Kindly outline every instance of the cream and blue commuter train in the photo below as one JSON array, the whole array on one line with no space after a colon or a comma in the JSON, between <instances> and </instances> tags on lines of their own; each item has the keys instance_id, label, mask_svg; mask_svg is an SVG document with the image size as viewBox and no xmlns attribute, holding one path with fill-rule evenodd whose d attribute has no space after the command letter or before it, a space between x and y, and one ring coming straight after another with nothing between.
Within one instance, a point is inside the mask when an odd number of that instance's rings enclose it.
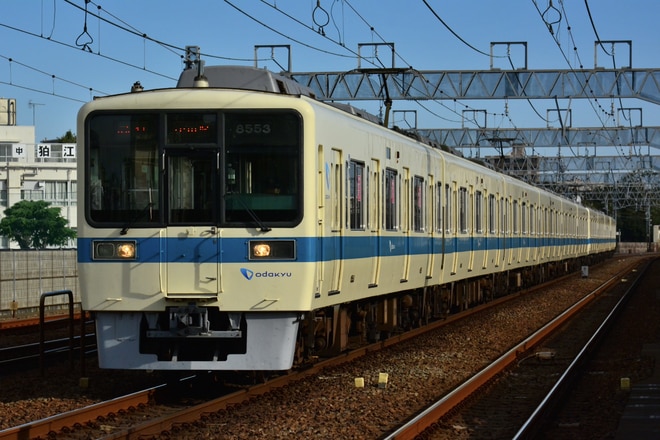
<instances>
[{"instance_id":1,"label":"cream and blue commuter train","mask_svg":"<svg viewBox=\"0 0 660 440\"><path fill-rule=\"evenodd\" d=\"M176 88L146 91L136 86L131 93L95 99L81 108L78 117L79 190L78 249L80 286L83 308L95 315L101 368L181 370L282 370L324 354L345 350L355 337L373 341L471 306L607 256L615 247L615 221L610 217L383 126L350 107L319 102L308 90L283 76L252 68L208 67L202 79L194 69L184 70Z\"/></svg>"}]
</instances>

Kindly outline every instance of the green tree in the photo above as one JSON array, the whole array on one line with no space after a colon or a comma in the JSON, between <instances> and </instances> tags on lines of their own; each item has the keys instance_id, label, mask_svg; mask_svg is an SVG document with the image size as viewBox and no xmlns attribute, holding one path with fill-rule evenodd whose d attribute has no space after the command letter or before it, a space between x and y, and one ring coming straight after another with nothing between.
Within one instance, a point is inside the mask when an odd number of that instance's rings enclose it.
<instances>
[{"instance_id":1,"label":"green tree","mask_svg":"<svg viewBox=\"0 0 660 440\"><path fill-rule=\"evenodd\" d=\"M5 236L12 240L17 242L21 249L42 249L48 246L63 246L71 239L75 238L76 232L67 226L67 220L62 217L59 208L50 207L50 203L43 201L37 201L23 200L4 210L5 216L0 222L0 234Z\"/></svg>"},{"instance_id":2,"label":"green tree","mask_svg":"<svg viewBox=\"0 0 660 440\"><path fill-rule=\"evenodd\" d=\"M67 132L62 136L54 139L49 142L62 143L75 143L76 141L76 135L72 133L72 131L71 130L67 130ZM46 139L43 140L46 141Z\"/></svg>"}]
</instances>

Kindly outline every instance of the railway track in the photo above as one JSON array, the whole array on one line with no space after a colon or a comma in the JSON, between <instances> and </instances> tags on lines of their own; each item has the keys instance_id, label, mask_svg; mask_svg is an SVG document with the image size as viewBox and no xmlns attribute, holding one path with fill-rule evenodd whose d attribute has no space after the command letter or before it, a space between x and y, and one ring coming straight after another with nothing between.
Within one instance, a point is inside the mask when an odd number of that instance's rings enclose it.
<instances>
[{"instance_id":1,"label":"railway track","mask_svg":"<svg viewBox=\"0 0 660 440\"><path fill-rule=\"evenodd\" d=\"M67 317L59 316L51 316L46 318L42 327L38 317L34 317L6 322L0 329L0 371L4 375L18 371L24 371L37 367L44 368L47 364L56 362L68 355L72 364L74 355L79 356L83 353L90 354L96 352L96 342L93 321L87 319L84 323L80 321L79 312L74 318L73 324ZM81 335L84 331L83 341L81 343Z\"/></svg>"},{"instance_id":2,"label":"railway track","mask_svg":"<svg viewBox=\"0 0 660 440\"><path fill-rule=\"evenodd\" d=\"M414 439L475 439L510 438L514 439L549 438L544 436L558 406L565 401L578 375L585 373L585 366L634 291L643 272L630 272L623 278L619 275L614 277L548 324L523 341L454 391L431 405L411 420L385 438L389 440ZM555 433L561 438L567 434Z\"/></svg>"},{"instance_id":3,"label":"railway track","mask_svg":"<svg viewBox=\"0 0 660 440\"><path fill-rule=\"evenodd\" d=\"M344 354L341 358L322 362L298 373L285 375L263 384L245 388L221 398L186 406L185 410L164 416L156 416L150 412L151 421L133 425L130 429L118 427L114 428L103 419L103 432L113 438L136 438L141 435L157 438L166 430L168 438L176 438L178 432L200 429L212 436L214 428L223 433L241 433L264 438L288 438L294 435L310 435L310 430L315 431L317 436L324 431L331 437L378 438L396 430L401 421L428 404L430 394L445 394L488 364L484 359L500 348L493 347L499 338L489 341L487 332L483 337L477 332L468 333L465 329L476 325L470 318L456 316L435 325L431 332L445 332L425 337L425 330L420 329ZM30 438L45 430L49 438L58 438L54 433L66 426L77 426L81 429L98 429L99 421L89 415L69 414L75 418L66 421L63 414L38 427L38 421L0 432L0 438ZM141 402L124 404L124 413L135 413L132 409L153 403L154 390L140 396ZM472 312L474 317L495 326L497 312L490 312L483 306ZM477 354L466 354L467 347L476 345L473 340L483 338L484 345ZM379 380L379 372L389 372L390 382L383 385ZM432 341L440 342L442 348L437 353L430 345ZM354 386L359 375L365 382L364 389ZM517 295L522 302L526 302L532 294ZM524 309L520 313L527 316L532 313ZM521 327L514 317L512 325ZM404 371L415 376L405 378ZM428 376L440 372L439 378ZM394 344L407 339L407 344ZM313 416L308 414L308 408L312 408ZM576 284L588 284L584 279ZM257 425L269 424L269 429ZM277 424L288 417L288 422ZM290 432L282 431L285 425ZM553 303L559 302L555 295ZM113 415L118 410L109 410ZM532 309L544 308L537 305Z\"/></svg>"}]
</instances>

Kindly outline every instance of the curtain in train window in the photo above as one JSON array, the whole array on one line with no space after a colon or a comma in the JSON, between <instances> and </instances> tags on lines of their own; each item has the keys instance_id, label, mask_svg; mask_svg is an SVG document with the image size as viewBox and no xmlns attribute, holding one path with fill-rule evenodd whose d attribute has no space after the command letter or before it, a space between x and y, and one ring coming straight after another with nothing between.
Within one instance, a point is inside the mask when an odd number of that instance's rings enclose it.
<instances>
[{"instance_id":1,"label":"curtain in train window","mask_svg":"<svg viewBox=\"0 0 660 440\"><path fill-rule=\"evenodd\" d=\"M385 172L385 227L386 230L397 230L398 228L397 210L398 204L397 175L396 170L387 169Z\"/></svg>"},{"instance_id":2,"label":"curtain in train window","mask_svg":"<svg viewBox=\"0 0 660 440\"><path fill-rule=\"evenodd\" d=\"M365 228L365 216L366 212L365 207L365 183L364 164L362 163L350 160L349 165L348 173L349 183L349 200L350 210L349 214L350 222L350 228L354 230L361 230Z\"/></svg>"}]
</instances>

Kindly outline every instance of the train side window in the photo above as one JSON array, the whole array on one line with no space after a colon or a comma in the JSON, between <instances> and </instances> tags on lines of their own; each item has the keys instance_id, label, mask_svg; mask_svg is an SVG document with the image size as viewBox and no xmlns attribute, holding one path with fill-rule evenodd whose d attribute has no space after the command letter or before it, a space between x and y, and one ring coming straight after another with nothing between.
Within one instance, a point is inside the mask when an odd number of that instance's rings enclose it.
<instances>
[{"instance_id":1,"label":"train side window","mask_svg":"<svg viewBox=\"0 0 660 440\"><path fill-rule=\"evenodd\" d=\"M468 215L467 211L468 207L468 193L467 188L463 187L459 187L459 229L461 233L468 233L468 228L467 221Z\"/></svg>"},{"instance_id":2,"label":"train side window","mask_svg":"<svg viewBox=\"0 0 660 440\"><path fill-rule=\"evenodd\" d=\"M369 169L370 181L368 186L369 196L368 204L369 210L369 225L372 231L377 231L380 227L380 203L381 197L379 181L379 165L378 161L372 159L370 170Z\"/></svg>"},{"instance_id":3,"label":"train side window","mask_svg":"<svg viewBox=\"0 0 660 440\"><path fill-rule=\"evenodd\" d=\"M507 201L505 198L501 198L500 201L500 210L499 208L500 216L500 230L501 234L508 234L507 216L507 212L506 212L508 205L507 206Z\"/></svg>"},{"instance_id":4,"label":"train side window","mask_svg":"<svg viewBox=\"0 0 660 440\"><path fill-rule=\"evenodd\" d=\"M489 234L496 234L497 231L496 226L496 198L494 194L489 195L488 210Z\"/></svg>"},{"instance_id":5,"label":"train side window","mask_svg":"<svg viewBox=\"0 0 660 440\"><path fill-rule=\"evenodd\" d=\"M399 175L401 193L400 191L399 216L399 230L406 232L410 231L411 225L412 206L411 187L412 183L411 181L409 168L404 167L402 171Z\"/></svg>"},{"instance_id":6,"label":"train side window","mask_svg":"<svg viewBox=\"0 0 660 440\"><path fill-rule=\"evenodd\" d=\"M363 163L352 160L349 163L348 175L349 181L349 210L350 228L353 230L363 230L365 227L365 215L366 213L364 199L365 201L365 175L364 173L365 167Z\"/></svg>"},{"instance_id":7,"label":"train side window","mask_svg":"<svg viewBox=\"0 0 660 440\"><path fill-rule=\"evenodd\" d=\"M517 200L514 200L513 203L513 232L514 234L518 234L520 233L519 226L519 205Z\"/></svg>"},{"instance_id":8,"label":"train side window","mask_svg":"<svg viewBox=\"0 0 660 440\"><path fill-rule=\"evenodd\" d=\"M483 212L482 201L483 197L481 191L475 191L474 208L474 223L476 232L483 233Z\"/></svg>"},{"instance_id":9,"label":"train side window","mask_svg":"<svg viewBox=\"0 0 660 440\"><path fill-rule=\"evenodd\" d=\"M455 205L455 200L452 196L452 192L450 184L445 184L445 203L446 207L445 214L445 224L446 232L450 234L453 230L453 205Z\"/></svg>"},{"instance_id":10,"label":"train side window","mask_svg":"<svg viewBox=\"0 0 660 440\"><path fill-rule=\"evenodd\" d=\"M384 211L385 219L385 229L392 231L398 229L397 213L398 203L398 189L397 170L386 169L384 179L385 188L384 192L385 196L385 213Z\"/></svg>"},{"instance_id":11,"label":"train side window","mask_svg":"<svg viewBox=\"0 0 660 440\"><path fill-rule=\"evenodd\" d=\"M414 176L413 183L413 230L416 232L423 232L425 229L424 219L425 221L424 190L424 179L418 176Z\"/></svg>"},{"instance_id":12,"label":"train side window","mask_svg":"<svg viewBox=\"0 0 660 440\"><path fill-rule=\"evenodd\" d=\"M442 193L442 183L438 182L436 186L436 195L435 193L436 201L436 229L438 232L442 232L443 226L443 216Z\"/></svg>"},{"instance_id":13,"label":"train side window","mask_svg":"<svg viewBox=\"0 0 660 440\"><path fill-rule=\"evenodd\" d=\"M337 231L341 230L342 224L342 214L341 210L342 206L342 178L341 153L337 150L333 150L333 155L336 162L332 164L330 180L331 188L331 200L332 218L331 227L333 231Z\"/></svg>"}]
</instances>

